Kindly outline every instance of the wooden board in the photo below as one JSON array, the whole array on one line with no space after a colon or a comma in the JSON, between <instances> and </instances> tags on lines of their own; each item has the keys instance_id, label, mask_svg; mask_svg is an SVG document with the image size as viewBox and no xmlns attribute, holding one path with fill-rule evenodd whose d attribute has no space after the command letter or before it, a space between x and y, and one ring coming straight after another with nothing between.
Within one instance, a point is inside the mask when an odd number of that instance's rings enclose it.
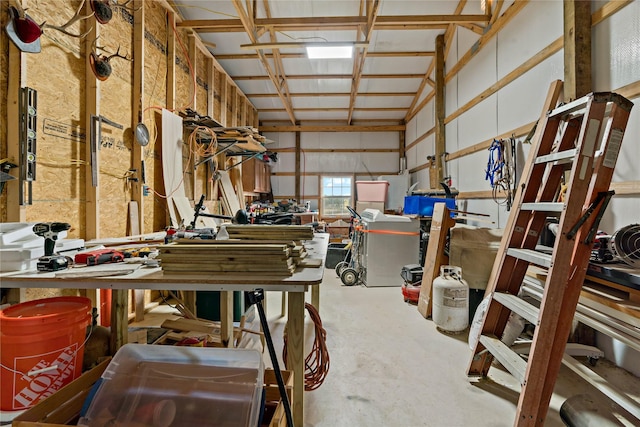
<instances>
[{"instance_id":1,"label":"wooden board","mask_svg":"<svg viewBox=\"0 0 640 427\"><path fill-rule=\"evenodd\" d=\"M179 116L163 108L162 113L162 164L165 195L172 197L185 197L183 181L182 148L182 118ZM168 207L173 227L178 225L178 219L173 204L168 199Z\"/></svg>"},{"instance_id":2,"label":"wooden board","mask_svg":"<svg viewBox=\"0 0 640 427\"><path fill-rule=\"evenodd\" d=\"M224 202L228 208L227 214L233 216L241 207L238 197L231 182L228 172L220 170L220 184L222 189L223 199Z\"/></svg>"},{"instance_id":3,"label":"wooden board","mask_svg":"<svg viewBox=\"0 0 640 427\"><path fill-rule=\"evenodd\" d=\"M418 310L423 317L428 318L431 316L433 302L432 301L432 281L439 275L441 265L445 265L448 261L448 257L444 252L446 237L450 228L454 226L455 222L450 215L450 211L444 203L435 203L428 243L418 304Z\"/></svg>"}]
</instances>

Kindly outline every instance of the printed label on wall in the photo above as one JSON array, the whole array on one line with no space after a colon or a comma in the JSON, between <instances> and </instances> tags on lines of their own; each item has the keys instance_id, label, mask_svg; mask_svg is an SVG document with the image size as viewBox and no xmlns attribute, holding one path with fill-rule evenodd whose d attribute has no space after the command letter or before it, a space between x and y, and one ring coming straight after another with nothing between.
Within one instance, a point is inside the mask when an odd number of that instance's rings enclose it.
<instances>
[{"instance_id":1,"label":"printed label on wall","mask_svg":"<svg viewBox=\"0 0 640 427\"><path fill-rule=\"evenodd\" d=\"M51 119L45 118L43 121L43 133L49 135L71 140L78 141L84 141L86 137L86 134L84 129L78 126L75 126L60 122Z\"/></svg>"}]
</instances>

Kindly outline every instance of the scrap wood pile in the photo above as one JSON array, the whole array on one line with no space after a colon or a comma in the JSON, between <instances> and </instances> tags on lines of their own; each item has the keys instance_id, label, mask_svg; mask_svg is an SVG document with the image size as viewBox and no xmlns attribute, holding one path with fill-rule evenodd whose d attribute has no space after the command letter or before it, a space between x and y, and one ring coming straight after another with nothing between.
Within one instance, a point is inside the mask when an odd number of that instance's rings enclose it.
<instances>
[{"instance_id":1,"label":"scrap wood pile","mask_svg":"<svg viewBox=\"0 0 640 427\"><path fill-rule=\"evenodd\" d=\"M161 261L163 270L168 272L181 273L195 272L202 273L279 273L292 274L296 267L291 248L286 244L230 244L212 240L211 243L186 244L178 243L160 246L158 257Z\"/></svg>"},{"instance_id":2,"label":"scrap wood pile","mask_svg":"<svg viewBox=\"0 0 640 427\"><path fill-rule=\"evenodd\" d=\"M225 225L230 240L194 240L184 239L159 247L159 257L164 271L178 273L197 272L206 273L239 274L293 274L297 267L319 267L318 260L306 260L307 252L302 241L313 239L313 228L305 226L241 225Z\"/></svg>"},{"instance_id":3,"label":"scrap wood pile","mask_svg":"<svg viewBox=\"0 0 640 427\"><path fill-rule=\"evenodd\" d=\"M230 239L255 240L286 241L300 241L313 239L313 228L309 226L284 225L280 226L274 225L227 225L226 229Z\"/></svg>"}]
</instances>

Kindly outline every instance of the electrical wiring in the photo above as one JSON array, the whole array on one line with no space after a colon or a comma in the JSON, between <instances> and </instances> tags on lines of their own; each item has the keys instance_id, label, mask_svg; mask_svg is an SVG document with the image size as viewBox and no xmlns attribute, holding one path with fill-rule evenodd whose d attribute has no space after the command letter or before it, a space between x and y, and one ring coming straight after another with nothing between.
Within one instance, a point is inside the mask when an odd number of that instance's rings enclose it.
<instances>
[{"instance_id":1,"label":"electrical wiring","mask_svg":"<svg viewBox=\"0 0 640 427\"><path fill-rule=\"evenodd\" d=\"M311 391L320 387L324 381L328 373L330 365L330 359L328 350L326 344L326 331L323 327L319 313L315 307L309 303L305 303L305 307L314 325L315 335L313 346L310 352L305 359L305 372L304 377L305 391ZM286 369L287 367L287 334L285 329L284 339L283 358Z\"/></svg>"}]
</instances>

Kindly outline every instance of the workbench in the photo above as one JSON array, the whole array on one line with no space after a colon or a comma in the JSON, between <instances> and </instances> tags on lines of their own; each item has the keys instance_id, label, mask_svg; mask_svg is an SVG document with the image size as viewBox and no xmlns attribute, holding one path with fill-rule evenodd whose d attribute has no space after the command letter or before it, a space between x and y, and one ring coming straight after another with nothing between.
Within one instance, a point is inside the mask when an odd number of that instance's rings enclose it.
<instances>
[{"instance_id":1,"label":"workbench","mask_svg":"<svg viewBox=\"0 0 640 427\"><path fill-rule=\"evenodd\" d=\"M289 292L287 333L288 343L288 355L287 368L294 372L293 416L295 425L304 426L304 338L305 292L312 287L312 304L319 309L319 286L323 278L324 268L299 268L290 276L239 275L227 276L200 275L195 272L191 274L165 274L160 268L140 268L125 276L78 278L56 278L55 273L30 271L5 274L1 276L2 288L54 288L77 289L112 289L112 348L117 349L126 343L128 327L128 290L134 289L171 290L192 291L196 290L221 291L221 339L232 346L233 324L233 291L250 291L261 287L265 292L276 291ZM325 261L329 239L329 234L316 233L313 240L305 241L304 245L310 259L320 259L322 267Z\"/></svg>"}]
</instances>

